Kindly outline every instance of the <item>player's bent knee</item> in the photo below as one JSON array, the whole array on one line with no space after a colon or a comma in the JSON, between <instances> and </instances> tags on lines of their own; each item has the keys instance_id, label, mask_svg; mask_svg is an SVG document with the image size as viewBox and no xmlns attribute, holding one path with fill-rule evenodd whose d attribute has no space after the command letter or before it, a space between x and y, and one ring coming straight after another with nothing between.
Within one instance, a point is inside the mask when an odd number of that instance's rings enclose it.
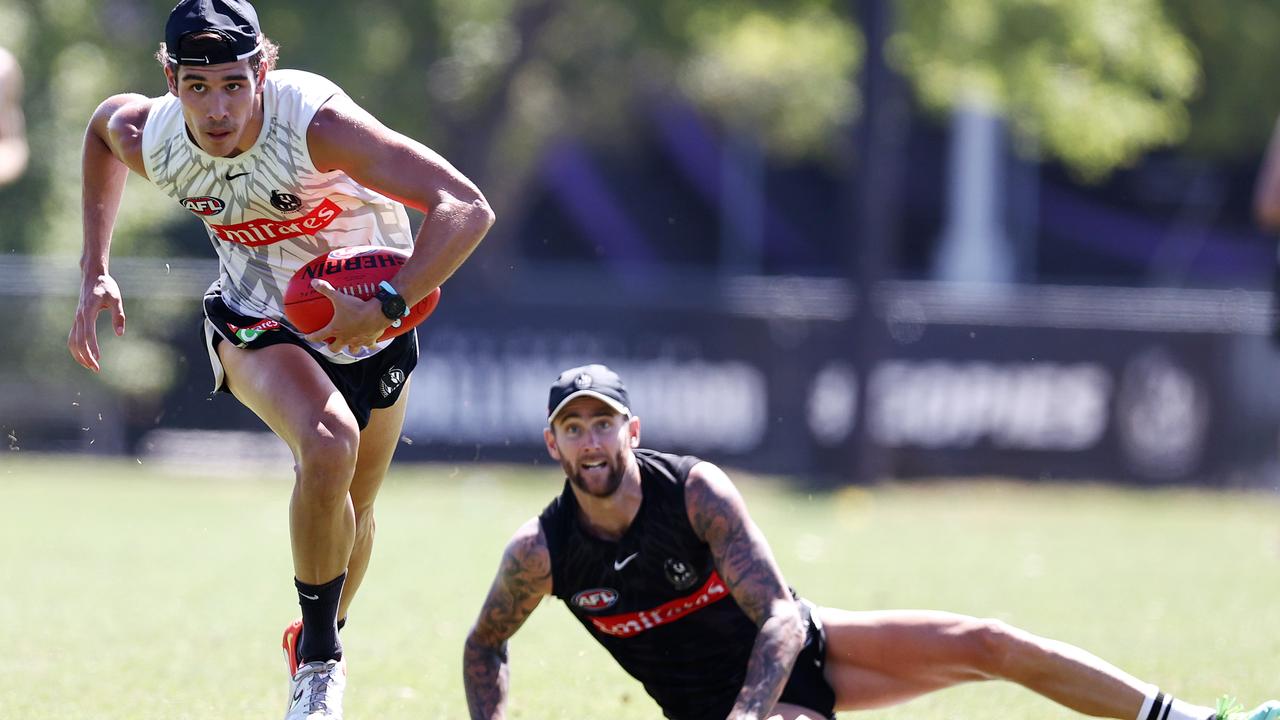
<instances>
[{"instance_id":1,"label":"player's bent knee","mask_svg":"<svg viewBox=\"0 0 1280 720\"><path fill-rule=\"evenodd\" d=\"M972 667L982 675L989 678L1006 678L1010 657L1016 652L1017 638L1015 628L1000 620L989 618L972 618L964 622L960 635L964 643L966 654Z\"/></svg>"},{"instance_id":2,"label":"player's bent knee","mask_svg":"<svg viewBox=\"0 0 1280 720\"><path fill-rule=\"evenodd\" d=\"M331 469L344 471L347 476L353 476L358 451L359 439L358 434L339 431L331 433L315 432L302 439L299 444L299 463L304 472Z\"/></svg>"},{"instance_id":3,"label":"player's bent knee","mask_svg":"<svg viewBox=\"0 0 1280 720\"><path fill-rule=\"evenodd\" d=\"M313 433L299 443L299 467L298 480L302 493L310 499L321 502L332 501L345 501L352 479L356 462L359 438L358 434L337 432L332 434Z\"/></svg>"}]
</instances>

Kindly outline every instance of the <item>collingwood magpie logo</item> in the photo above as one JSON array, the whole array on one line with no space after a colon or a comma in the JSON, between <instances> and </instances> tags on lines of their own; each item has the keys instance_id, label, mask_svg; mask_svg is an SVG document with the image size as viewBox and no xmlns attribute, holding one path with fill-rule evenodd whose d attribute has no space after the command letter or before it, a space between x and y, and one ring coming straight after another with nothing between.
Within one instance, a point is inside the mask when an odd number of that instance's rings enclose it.
<instances>
[{"instance_id":1,"label":"collingwood magpie logo","mask_svg":"<svg viewBox=\"0 0 1280 720\"><path fill-rule=\"evenodd\" d=\"M684 590L693 586L697 581L697 576L691 567L683 561L676 558L668 558L664 564L664 569L667 579L676 590Z\"/></svg>"},{"instance_id":2,"label":"collingwood magpie logo","mask_svg":"<svg viewBox=\"0 0 1280 720\"><path fill-rule=\"evenodd\" d=\"M270 202L275 208L283 212L293 212L298 211L301 207L301 200L295 195L274 190L271 191Z\"/></svg>"},{"instance_id":3,"label":"collingwood magpie logo","mask_svg":"<svg viewBox=\"0 0 1280 720\"><path fill-rule=\"evenodd\" d=\"M402 385L405 379L405 373L397 367L393 367L384 374L381 379L379 385L380 391L383 397L388 397L397 389Z\"/></svg>"}]
</instances>

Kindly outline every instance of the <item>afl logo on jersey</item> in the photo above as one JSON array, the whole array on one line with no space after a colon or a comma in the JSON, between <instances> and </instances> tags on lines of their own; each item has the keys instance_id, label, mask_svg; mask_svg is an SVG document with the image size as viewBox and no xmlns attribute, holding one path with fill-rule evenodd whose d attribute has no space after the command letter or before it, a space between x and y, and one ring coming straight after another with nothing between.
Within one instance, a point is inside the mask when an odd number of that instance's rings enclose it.
<instances>
[{"instance_id":1,"label":"afl logo on jersey","mask_svg":"<svg viewBox=\"0 0 1280 720\"><path fill-rule=\"evenodd\" d=\"M299 210L302 204L300 199L295 195L272 190L270 198L271 204L278 210L285 212L294 212Z\"/></svg>"},{"instance_id":2,"label":"afl logo on jersey","mask_svg":"<svg viewBox=\"0 0 1280 720\"><path fill-rule=\"evenodd\" d=\"M606 609L612 606L618 601L619 593L615 590L608 588L594 588L579 592L572 597L571 601L573 605L588 611L598 611Z\"/></svg>"},{"instance_id":3,"label":"afl logo on jersey","mask_svg":"<svg viewBox=\"0 0 1280 720\"><path fill-rule=\"evenodd\" d=\"M205 216L215 215L221 213L225 208L225 204L221 199L210 196L202 196L184 198L180 201L183 206L190 211L198 215Z\"/></svg>"}]
</instances>

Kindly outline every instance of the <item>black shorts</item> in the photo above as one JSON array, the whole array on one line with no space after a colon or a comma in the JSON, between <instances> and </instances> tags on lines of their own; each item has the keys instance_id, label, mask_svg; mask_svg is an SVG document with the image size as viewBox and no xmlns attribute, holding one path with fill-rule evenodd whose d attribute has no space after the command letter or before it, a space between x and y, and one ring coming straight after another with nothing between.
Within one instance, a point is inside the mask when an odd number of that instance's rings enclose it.
<instances>
[{"instance_id":1,"label":"black shorts","mask_svg":"<svg viewBox=\"0 0 1280 720\"><path fill-rule=\"evenodd\" d=\"M283 343L299 346L314 359L346 401L361 430L367 426L372 410L389 407L396 402L418 360L416 329L397 337L386 347L371 357L346 364L333 362L311 348L304 340L276 321L239 314L228 307L222 297L220 282L215 282L207 291L204 298L204 319L202 331L214 376L214 392L227 392L224 372L216 348L223 340L239 347L253 350Z\"/></svg>"},{"instance_id":2,"label":"black shorts","mask_svg":"<svg viewBox=\"0 0 1280 720\"><path fill-rule=\"evenodd\" d=\"M800 606L808 627L805 644L797 658L790 677L780 697L779 702L799 706L819 713L830 720L834 720L835 693L825 678L826 641L824 629L816 613L817 608L806 600L800 599Z\"/></svg>"}]
</instances>

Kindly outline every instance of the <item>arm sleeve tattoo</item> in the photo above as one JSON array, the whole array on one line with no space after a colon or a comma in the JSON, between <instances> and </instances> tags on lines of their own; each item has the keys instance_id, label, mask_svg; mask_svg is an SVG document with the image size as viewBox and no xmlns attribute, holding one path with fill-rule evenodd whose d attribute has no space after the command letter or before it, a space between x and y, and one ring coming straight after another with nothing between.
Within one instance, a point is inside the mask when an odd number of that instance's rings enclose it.
<instances>
[{"instance_id":1,"label":"arm sleeve tattoo","mask_svg":"<svg viewBox=\"0 0 1280 720\"><path fill-rule=\"evenodd\" d=\"M804 640L805 632L800 613L763 534L748 515L744 500L727 476L718 468L708 463L700 463L691 474L685 491L688 514L695 531L710 547L718 571L729 587L736 602L759 628L748 664L746 677L730 718L759 718L773 708L785 685Z\"/></svg>"},{"instance_id":2,"label":"arm sleeve tattoo","mask_svg":"<svg viewBox=\"0 0 1280 720\"><path fill-rule=\"evenodd\" d=\"M504 719L509 673L507 641L551 590L551 568L545 538L535 517L520 528L507 546L497 573L475 623L466 640L463 661L464 686L471 719L490 720Z\"/></svg>"}]
</instances>

